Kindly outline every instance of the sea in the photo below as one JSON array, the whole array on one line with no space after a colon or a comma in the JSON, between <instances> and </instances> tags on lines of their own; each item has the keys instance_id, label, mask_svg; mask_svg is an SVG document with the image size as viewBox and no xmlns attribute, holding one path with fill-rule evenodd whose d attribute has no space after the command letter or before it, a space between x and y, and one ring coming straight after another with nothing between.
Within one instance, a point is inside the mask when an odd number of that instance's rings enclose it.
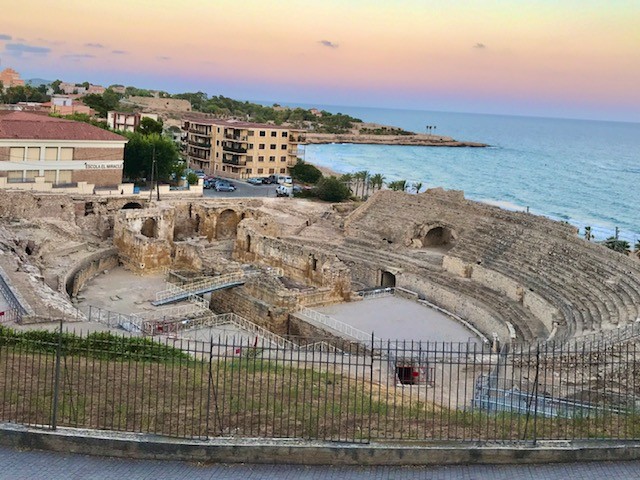
<instances>
[{"instance_id":1,"label":"sea","mask_svg":"<svg viewBox=\"0 0 640 480\"><path fill-rule=\"evenodd\" d=\"M640 238L640 124L634 123L477 114L316 105L316 107L332 112L349 114L365 121L400 127L412 131L426 133L429 125L432 133L452 137L457 140L490 144L488 148L431 147L337 144L305 146L305 161L343 173L367 170L372 174L382 173L387 181L406 180L409 184L422 183L422 189L437 187L464 191L466 198L518 211L526 211L575 225L582 235L586 226L590 226L597 241L613 236L618 228L619 236L634 245Z\"/></svg>"}]
</instances>

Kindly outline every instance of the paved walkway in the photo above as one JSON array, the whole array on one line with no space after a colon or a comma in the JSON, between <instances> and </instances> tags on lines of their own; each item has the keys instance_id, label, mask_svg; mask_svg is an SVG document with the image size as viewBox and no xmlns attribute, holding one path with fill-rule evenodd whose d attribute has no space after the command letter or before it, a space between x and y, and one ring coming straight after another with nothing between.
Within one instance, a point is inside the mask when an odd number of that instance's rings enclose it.
<instances>
[{"instance_id":1,"label":"paved walkway","mask_svg":"<svg viewBox=\"0 0 640 480\"><path fill-rule=\"evenodd\" d=\"M482 479L501 480L522 480L526 479L555 480L578 479L582 480L623 479L640 479L640 462L621 462L504 466L392 467L315 467L276 465L205 465L166 461L128 460L34 451L20 451L0 446L0 479L27 479L31 480L48 479L80 479L84 480L101 479L187 479L192 480L209 479L254 480L304 480L308 479L321 480L361 480L391 479L398 480L420 479L439 480L478 480Z\"/></svg>"}]
</instances>

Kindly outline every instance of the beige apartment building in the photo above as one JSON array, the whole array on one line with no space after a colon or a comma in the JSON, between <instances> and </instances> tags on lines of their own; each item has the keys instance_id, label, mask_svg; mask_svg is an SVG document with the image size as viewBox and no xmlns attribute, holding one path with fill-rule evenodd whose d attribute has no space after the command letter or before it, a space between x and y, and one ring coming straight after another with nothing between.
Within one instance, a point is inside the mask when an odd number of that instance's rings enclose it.
<instances>
[{"instance_id":1,"label":"beige apartment building","mask_svg":"<svg viewBox=\"0 0 640 480\"><path fill-rule=\"evenodd\" d=\"M259 177L274 174L289 174L289 168L295 165L299 154L298 145L304 141L304 131L282 126L228 120L188 118L183 126L186 136L184 143L185 151L190 168L203 170L208 174L239 178Z\"/></svg>"}]
</instances>

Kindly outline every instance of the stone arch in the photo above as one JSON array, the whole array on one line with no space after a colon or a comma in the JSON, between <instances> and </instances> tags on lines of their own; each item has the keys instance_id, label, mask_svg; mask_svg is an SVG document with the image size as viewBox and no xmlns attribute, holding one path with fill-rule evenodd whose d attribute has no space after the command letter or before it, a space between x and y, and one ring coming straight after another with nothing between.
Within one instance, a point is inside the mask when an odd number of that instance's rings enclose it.
<instances>
[{"instance_id":1,"label":"stone arch","mask_svg":"<svg viewBox=\"0 0 640 480\"><path fill-rule=\"evenodd\" d=\"M239 219L237 214L234 210L228 209L221 212L217 219L216 226L216 239L226 239L235 237L237 233L237 228L239 221Z\"/></svg>"},{"instance_id":2,"label":"stone arch","mask_svg":"<svg viewBox=\"0 0 640 480\"><path fill-rule=\"evenodd\" d=\"M137 202L128 202L121 208L122 210L129 209L141 209L143 208L142 204L141 204Z\"/></svg>"},{"instance_id":3,"label":"stone arch","mask_svg":"<svg viewBox=\"0 0 640 480\"><path fill-rule=\"evenodd\" d=\"M142 225L141 230L141 234L149 238L157 238L157 223L154 218L150 217L145 220Z\"/></svg>"},{"instance_id":4,"label":"stone arch","mask_svg":"<svg viewBox=\"0 0 640 480\"><path fill-rule=\"evenodd\" d=\"M426 233L422 238L422 247L433 247L444 246L448 245L452 243L454 239L453 233L449 227L443 226L436 226L429 229Z\"/></svg>"},{"instance_id":5,"label":"stone arch","mask_svg":"<svg viewBox=\"0 0 640 480\"><path fill-rule=\"evenodd\" d=\"M394 288L396 285L396 275L388 271L381 271L380 282L380 286L384 288Z\"/></svg>"}]
</instances>

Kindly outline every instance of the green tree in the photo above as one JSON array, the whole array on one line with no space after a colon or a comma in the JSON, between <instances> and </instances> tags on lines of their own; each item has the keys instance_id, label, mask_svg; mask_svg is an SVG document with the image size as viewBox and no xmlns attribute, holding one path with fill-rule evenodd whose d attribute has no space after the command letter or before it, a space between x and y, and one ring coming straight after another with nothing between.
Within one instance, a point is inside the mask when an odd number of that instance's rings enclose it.
<instances>
[{"instance_id":1,"label":"green tree","mask_svg":"<svg viewBox=\"0 0 640 480\"><path fill-rule=\"evenodd\" d=\"M61 94L63 93L61 89L60 90L60 85L62 82L61 80L57 79L50 84L52 85L50 85L54 94Z\"/></svg>"},{"instance_id":2,"label":"green tree","mask_svg":"<svg viewBox=\"0 0 640 480\"><path fill-rule=\"evenodd\" d=\"M81 84L82 87L88 90L90 87L90 82L86 81Z\"/></svg>"},{"instance_id":3,"label":"green tree","mask_svg":"<svg viewBox=\"0 0 640 480\"><path fill-rule=\"evenodd\" d=\"M322 200L332 202L340 202L349 198L351 194L350 190L345 184L335 177L322 177L318 183L316 189L317 196Z\"/></svg>"},{"instance_id":4,"label":"green tree","mask_svg":"<svg viewBox=\"0 0 640 480\"><path fill-rule=\"evenodd\" d=\"M302 182L312 184L316 184L322 177L322 172L318 168L313 165L305 163L305 162L299 158L295 166L290 168L291 175L293 179Z\"/></svg>"},{"instance_id":5,"label":"green tree","mask_svg":"<svg viewBox=\"0 0 640 480\"><path fill-rule=\"evenodd\" d=\"M640 240L638 240L635 245L634 248L634 252L636 256L640 259Z\"/></svg>"},{"instance_id":6,"label":"green tree","mask_svg":"<svg viewBox=\"0 0 640 480\"><path fill-rule=\"evenodd\" d=\"M420 189L421 190L423 186L422 182L414 182L413 184L413 188L416 194L420 193Z\"/></svg>"},{"instance_id":7,"label":"green tree","mask_svg":"<svg viewBox=\"0 0 640 480\"><path fill-rule=\"evenodd\" d=\"M158 178L163 181L169 181L176 168L176 164L180 163L179 153L175 144L169 139L158 134L144 135L138 132L125 134L130 139L125 147L124 162L124 173L126 177L130 179L151 178L151 174L154 155L156 162L158 174Z\"/></svg>"},{"instance_id":8,"label":"green tree","mask_svg":"<svg viewBox=\"0 0 640 480\"><path fill-rule=\"evenodd\" d=\"M96 94L91 94L85 95L82 99L83 103L96 111L100 117L106 118L107 112L113 110L117 110L119 106L120 95L110 89L106 89L102 95Z\"/></svg>"},{"instance_id":9,"label":"green tree","mask_svg":"<svg viewBox=\"0 0 640 480\"><path fill-rule=\"evenodd\" d=\"M614 236L606 239L603 243L606 247L617 252L624 254L628 254L630 251L630 245L628 241L622 240Z\"/></svg>"},{"instance_id":10,"label":"green tree","mask_svg":"<svg viewBox=\"0 0 640 480\"><path fill-rule=\"evenodd\" d=\"M16 86L7 88L4 92L0 91L0 103L13 104L20 102L34 102L41 103L50 100L50 97L36 88L27 85L25 86Z\"/></svg>"},{"instance_id":11,"label":"green tree","mask_svg":"<svg viewBox=\"0 0 640 480\"><path fill-rule=\"evenodd\" d=\"M157 121L151 118L147 117L143 117L141 120L139 125L136 130L143 135L147 135L155 133L161 135L163 132L163 121Z\"/></svg>"}]
</instances>

